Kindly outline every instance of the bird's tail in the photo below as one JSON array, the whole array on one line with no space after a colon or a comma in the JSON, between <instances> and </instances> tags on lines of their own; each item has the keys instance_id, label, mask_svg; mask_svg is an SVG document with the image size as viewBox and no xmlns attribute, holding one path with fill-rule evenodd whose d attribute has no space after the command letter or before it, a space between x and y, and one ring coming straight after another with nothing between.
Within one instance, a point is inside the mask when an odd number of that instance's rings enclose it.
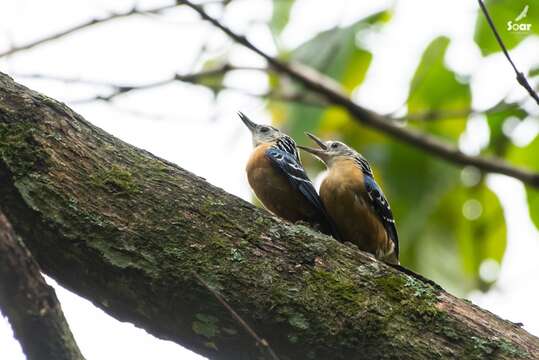
<instances>
[{"instance_id":1,"label":"bird's tail","mask_svg":"<svg viewBox=\"0 0 539 360\"><path fill-rule=\"evenodd\" d=\"M426 283L430 285L439 290L443 290L443 288L435 282L432 280L428 279L421 275L411 270L406 268L399 264L397 264L385 263L388 265L399 271L416 279L424 283Z\"/></svg>"},{"instance_id":2,"label":"bird's tail","mask_svg":"<svg viewBox=\"0 0 539 360\"><path fill-rule=\"evenodd\" d=\"M332 218L328 215L326 208L322 206L323 211L322 212L322 218L320 222L322 224L322 228L323 228L322 232L328 235L330 235L340 242L344 242L339 232L335 223Z\"/></svg>"}]
</instances>

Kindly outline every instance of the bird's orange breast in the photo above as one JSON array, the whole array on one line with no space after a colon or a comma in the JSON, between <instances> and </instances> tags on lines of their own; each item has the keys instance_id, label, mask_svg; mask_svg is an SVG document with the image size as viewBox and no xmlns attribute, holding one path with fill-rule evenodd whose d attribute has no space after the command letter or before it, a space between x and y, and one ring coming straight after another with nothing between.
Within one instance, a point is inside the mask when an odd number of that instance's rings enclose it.
<instances>
[{"instance_id":1,"label":"bird's orange breast","mask_svg":"<svg viewBox=\"0 0 539 360\"><path fill-rule=\"evenodd\" d=\"M284 174L273 165L266 155L266 150L272 145L268 144L263 144L255 148L248 161L246 169L248 180L250 185L257 197L267 209L280 217L293 222L303 220L311 223L316 221L318 214L299 191L292 186Z\"/></svg>"},{"instance_id":2,"label":"bird's orange breast","mask_svg":"<svg viewBox=\"0 0 539 360\"><path fill-rule=\"evenodd\" d=\"M343 240L356 244L360 249L372 253L378 258L383 259L393 251L393 244L380 220L371 208L365 188L363 173L352 161L344 160L332 166L320 189L320 196L328 213L335 223Z\"/></svg>"}]
</instances>

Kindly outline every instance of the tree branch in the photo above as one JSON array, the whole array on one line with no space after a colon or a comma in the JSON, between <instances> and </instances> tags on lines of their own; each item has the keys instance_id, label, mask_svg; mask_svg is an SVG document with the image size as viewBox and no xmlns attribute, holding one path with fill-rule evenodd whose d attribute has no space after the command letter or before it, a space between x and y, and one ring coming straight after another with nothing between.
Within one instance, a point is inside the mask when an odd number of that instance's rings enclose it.
<instances>
[{"instance_id":1,"label":"tree branch","mask_svg":"<svg viewBox=\"0 0 539 360\"><path fill-rule=\"evenodd\" d=\"M228 72L241 70L266 72L268 69L256 67L235 66L227 64L218 67L190 74L176 74L170 78L140 85L115 84L115 83L99 81L77 78L63 77L45 74L13 74L15 77L58 81L66 83L75 83L109 88L113 91L105 95L98 95L70 101L73 104L86 103L94 101L110 101L119 96L128 93L145 90L162 86L178 81L193 84L198 84L209 88L215 91L228 90L234 91L249 96L268 99L285 102L296 103L314 107L323 107L329 105L322 99L318 99L303 92L283 92L272 90L262 93L252 93L240 88L233 87L222 85L214 85L201 83L202 80L208 77L224 75Z\"/></svg>"},{"instance_id":2,"label":"tree branch","mask_svg":"<svg viewBox=\"0 0 539 360\"><path fill-rule=\"evenodd\" d=\"M278 72L286 75L302 84L310 91L319 94L324 97L331 103L342 107L347 110L358 123L378 130L452 163L464 165L471 165L485 171L507 175L518 179L533 187L539 188L539 173L515 167L500 159L466 155L454 146L430 135L399 126L389 117L383 116L360 106L353 102L340 88L335 82L312 69L298 64L287 64L267 54L255 46L243 36L237 34L209 15L199 6L187 0L179 0L178 3L185 4L197 12L203 19L208 21L221 30L236 42L248 48L264 58L272 68Z\"/></svg>"},{"instance_id":3,"label":"tree branch","mask_svg":"<svg viewBox=\"0 0 539 360\"><path fill-rule=\"evenodd\" d=\"M33 48L42 44L53 41L82 30L101 24L122 18L129 17L133 15L158 14L164 11L179 6L176 4L171 4L173 5L162 6L146 10L139 10L136 6L126 12L113 14L107 17L99 19L94 19L64 30L60 32L46 36L38 40L19 46L14 47L4 52L0 53L0 58Z\"/></svg>"},{"instance_id":4,"label":"tree branch","mask_svg":"<svg viewBox=\"0 0 539 360\"><path fill-rule=\"evenodd\" d=\"M509 62L515 72L517 81L529 94L536 102L539 106L539 96L533 89L526 78L524 74L518 70L511 58L499 34L487 9L482 0L478 0L481 9L493 33L505 56Z\"/></svg>"},{"instance_id":5,"label":"tree branch","mask_svg":"<svg viewBox=\"0 0 539 360\"><path fill-rule=\"evenodd\" d=\"M19 341L28 360L54 359L59 360L80 360L84 359L75 341L62 312L61 307L53 289L47 285L40 272L39 267L24 244L16 236L10 224L4 214L0 210L0 307L11 323L15 336Z\"/></svg>"},{"instance_id":6,"label":"tree branch","mask_svg":"<svg viewBox=\"0 0 539 360\"><path fill-rule=\"evenodd\" d=\"M196 279L194 272L221 294L240 317L277 350L281 359L424 359L441 358L535 359L539 357L539 340L520 328L426 283L387 266L355 248L341 243L304 226L288 224L208 183L184 169L127 144L93 126L64 105L15 83L7 75L0 74L0 203L15 230L23 237L42 268L62 285L87 298L106 312L122 321L130 321L158 337L171 340L213 359L253 359L261 354L252 337L240 328L230 314Z\"/></svg>"}]
</instances>

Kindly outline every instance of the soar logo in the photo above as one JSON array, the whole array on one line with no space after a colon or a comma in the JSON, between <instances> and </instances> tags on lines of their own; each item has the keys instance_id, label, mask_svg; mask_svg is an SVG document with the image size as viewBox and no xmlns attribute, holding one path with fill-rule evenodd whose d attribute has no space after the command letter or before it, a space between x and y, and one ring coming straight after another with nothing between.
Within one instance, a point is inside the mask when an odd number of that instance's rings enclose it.
<instances>
[{"instance_id":1,"label":"soar logo","mask_svg":"<svg viewBox=\"0 0 539 360\"><path fill-rule=\"evenodd\" d=\"M515 18L514 22L512 21L508 21L507 24L507 31L514 32L527 32L531 31L532 24L531 23L527 23L521 22L520 21L526 18L528 14L529 7L530 6L526 5L519 15Z\"/></svg>"}]
</instances>

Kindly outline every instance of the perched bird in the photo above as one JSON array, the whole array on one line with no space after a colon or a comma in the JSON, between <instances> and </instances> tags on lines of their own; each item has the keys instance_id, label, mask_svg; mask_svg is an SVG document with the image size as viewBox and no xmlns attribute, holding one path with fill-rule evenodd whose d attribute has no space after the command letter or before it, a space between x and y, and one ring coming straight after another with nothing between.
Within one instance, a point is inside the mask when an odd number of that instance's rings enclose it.
<instances>
[{"instance_id":1,"label":"perched bird","mask_svg":"<svg viewBox=\"0 0 539 360\"><path fill-rule=\"evenodd\" d=\"M298 150L293 139L274 127L265 125L259 125L253 122L240 111L239 117L251 132L254 149L248 161L246 168L249 183L258 198L267 209L278 216L291 222L304 221L313 225L321 231L338 238L334 225L328 215L315 189L306 174L301 162Z\"/></svg>"},{"instance_id":2,"label":"perched bird","mask_svg":"<svg viewBox=\"0 0 539 360\"><path fill-rule=\"evenodd\" d=\"M356 151L345 144L337 141L328 141L324 142L311 134L306 134L318 144L319 148L298 147L313 154L325 163L329 171L320 188L320 197L329 215L333 220L343 240L356 244L359 248L372 254L377 258L391 264L399 264L399 252L398 237L391 209L382 191L374 179L372 171L366 159Z\"/></svg>"}]
</instances>

